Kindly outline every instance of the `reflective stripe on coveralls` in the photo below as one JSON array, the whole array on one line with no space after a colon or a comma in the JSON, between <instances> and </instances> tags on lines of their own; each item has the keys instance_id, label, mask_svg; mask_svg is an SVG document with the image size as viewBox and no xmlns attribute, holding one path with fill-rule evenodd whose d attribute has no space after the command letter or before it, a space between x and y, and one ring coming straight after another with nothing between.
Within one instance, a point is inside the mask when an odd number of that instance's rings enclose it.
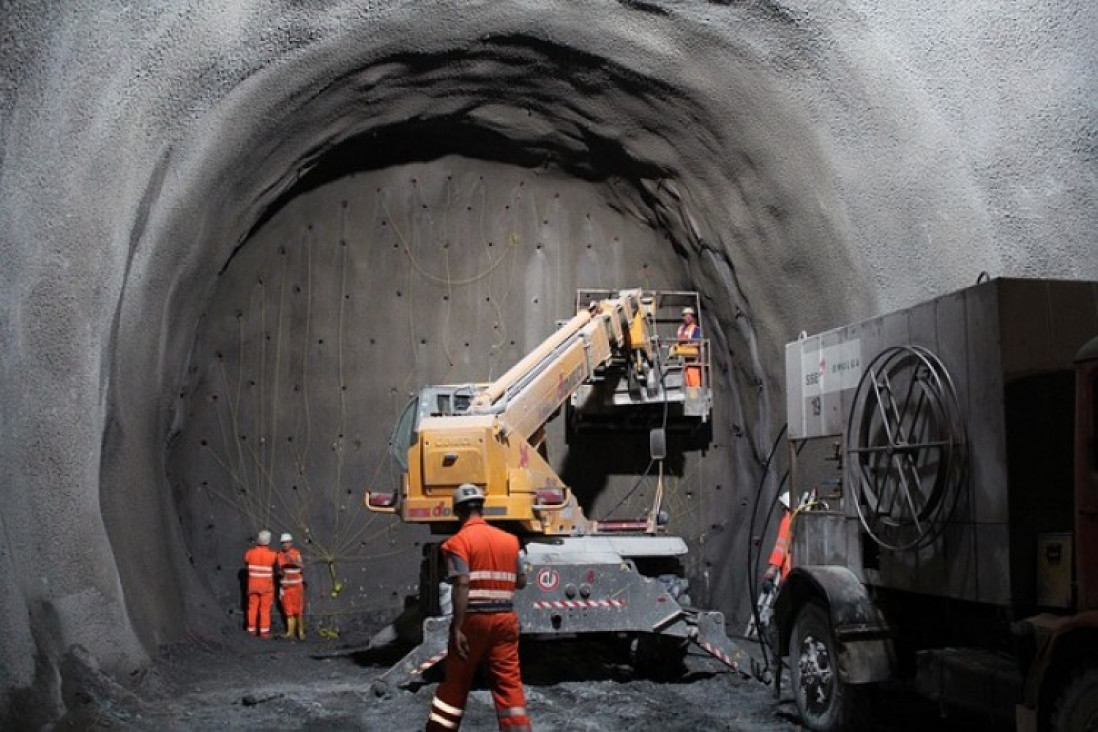
<instances>
[{"instance_id":1,"label":"reflective stripe on coveralls","mask_svg":"<svg viewBox=\"0 0 1098 732\"><path fill-rule=\"evenodd\" d=\"M300 552L296 548L292 548L287 551L279 552L277 556L277 565L282 576L281 582L282 586L302 584L303 580L302 571L303 562Z\"/></svg>"},{"instance_id":2,"label":"reflective stripe on coveralls","mask_svg":"<svg viewBox=\"0 0 1098 732\"><path fill-rule=\"evenodd\" d=\"M461 724L469 691L478 667L484 666L501 730L516 732L530 729L530 720L527 714L518 656L519 628L517 616L510 608L516 586L519 561L519 544L515 536L489 525L479 516L474 515L467 520L458 533L443 543L442 549L451 567L451 574L469 574L469 603L462 630L469 644L469 656L463 660L452 646L446 657L445 678L436 691L426 727L428 731L457 730Z\"/></svg>"},{"instance_id":3,"label":"reflective stripe on coveralls","mask_svg":"<svg viewBox=\"0 0 1098 732\"><path fill-rule=\"evenodd\" d=\"M462 660L454 649L450 648L445 661L445 678L436 691L426 729L430 732L460 729L468 694L478 668L483 664L496 711L499 730L514 732L530 730L530 720L527 714L518 657L519 626L517 616L512 612L469 613L463 626L469 645L469 656Z\"/></svg>"},{"instance_id":4,"label":"reflective stripe on coveralls","mask_svg":"<svg viewBox=\"0 0 1098 732\"><path fill-rule=\"evenodd\" d=\"M267 546L257 545L248 550L243 558L248 570L248 594L247 627L249 633L257 632L264 637L270 636L270 612L274 597L274 566L277 560L277 554Z\"/></svg>"}]
</instances>

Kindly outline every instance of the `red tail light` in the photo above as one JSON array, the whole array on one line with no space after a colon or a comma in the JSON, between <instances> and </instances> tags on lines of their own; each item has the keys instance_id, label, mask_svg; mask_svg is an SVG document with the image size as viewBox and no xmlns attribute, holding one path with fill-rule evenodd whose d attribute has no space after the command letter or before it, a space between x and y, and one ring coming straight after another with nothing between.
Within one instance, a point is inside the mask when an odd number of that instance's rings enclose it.
<instances>
[{"instance_id":1,"label":"red tail light","mask_svg":"<svg viewBox=\"0 0 1098 732\"><path fill-rule=\"evenodd\" d=\"M566 499L565 491L562 489L541 489L536 491L536 504L542 506L551 506L560 505L564 503Z\"/></svg>"},{"instance_id":2,"label":"red tail light","mask_svg":"<svg viewBox=\"0 0 1098 732\"><path fill-rule=\"evenodd\" d=\"M369 493L368 506L379 508L388 508L393 507L396 503L397 497L397 493Z\"/></svg>"}]
</instances>

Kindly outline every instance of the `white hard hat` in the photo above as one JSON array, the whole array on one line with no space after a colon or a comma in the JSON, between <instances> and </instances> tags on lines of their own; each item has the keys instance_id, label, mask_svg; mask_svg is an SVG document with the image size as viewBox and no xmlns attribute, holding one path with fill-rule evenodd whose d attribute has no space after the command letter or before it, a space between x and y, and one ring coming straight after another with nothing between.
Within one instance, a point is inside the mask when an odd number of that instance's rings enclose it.
<instances>
[{"instance_id":1,"label":"white hard hat","mask_svg":"<svg viewBox=\"0 0 1098 732\"><path fill-rule=\"evenodd\" d=\"M464 483L455 489L453 495L453 505L455 509L459 506L466 503L475 502L483 503L485 497L483 491L476 485L469 483Z\"/></svg>"},{"instance_id":2,"label":"white hard hat","mask_svg":"<svg viewBox=\"0 0 1098 732\"><path fill-rule=\"evenodd\" d=\"M280 542L283 543L292 542L293 540L291 533L282 533L280 538Z\"/></svg>"},{"instance_id":3,"label":"white hard hat","mask_svg":"<svg viewBox=\"0 0 1098 732\"><path fill-rule=\"evenodd\" d=\"M790 508L790 495L788 491L786 491L779 495L778 500L786 510Z\"/></svg>"},{"instance_id":4,"label":"white hard hat","mask_svg":"<svg viewBox=\"0 0 1098 732\"><path fill-rule=\"evenodd\" d=\"M258 532L257 537L257 543L264 546L269 545L271 540L272 535L270 531L264 529Z\"/></svg>"},{"instance_id":5,"label":"white hard hat","mask_svg":"<svg viewBox=\"0 0 1098 732\"><path fill-rule=\"evenodd\" d=\"M682 315L688 315L686 314L694 315L695 311L693 307L691 307L687 306L682 309Z\"/></svg>"}]
</instances>

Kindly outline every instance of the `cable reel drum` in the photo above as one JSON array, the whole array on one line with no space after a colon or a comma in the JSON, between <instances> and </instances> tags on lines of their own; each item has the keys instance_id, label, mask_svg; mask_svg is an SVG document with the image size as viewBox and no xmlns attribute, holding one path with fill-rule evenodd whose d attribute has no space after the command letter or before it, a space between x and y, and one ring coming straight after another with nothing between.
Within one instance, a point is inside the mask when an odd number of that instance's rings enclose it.
<instances>
[{"instance_id":1,"label":"cable reel drum","mask_svg":"<svg viewBox=\"0 0 1098 732\"><path fill-rule=\"evenodd\" d=\"M880 352L863 372L851 404L845 438L846 467L860 522L866 533L880 546L893 551L918 550L932 544L949 524L968 476L968 445L965 423L953 382L941 360L927 348L909 345L890 347Z\"/></svg>"}]
</instances>

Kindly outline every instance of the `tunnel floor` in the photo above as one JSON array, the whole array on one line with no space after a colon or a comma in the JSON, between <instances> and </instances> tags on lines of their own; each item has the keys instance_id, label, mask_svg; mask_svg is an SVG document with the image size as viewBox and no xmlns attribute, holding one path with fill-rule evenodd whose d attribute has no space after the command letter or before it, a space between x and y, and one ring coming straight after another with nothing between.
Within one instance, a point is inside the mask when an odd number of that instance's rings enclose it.
<instances>
[{"instance_id":1,"label":"tunnel floor","mask_svg":"<svg viewBox=\"0 0 1098 732\"><path fill-rule=\"evenodd\" d=\"M439 678L430 674L419 688L374 693L374 682L387 670L392 658L355 652L366 645L370 632L355 636L294 642L275 637L266 641L239 633L191 640L165 648L150 668L120 683L77 661L78 673L70 673L68 695L74 702L57 730L130 730L187 731L197 729L244 730L363 730L395 732L422 728ZM522 664L527 703L536 730L632 730L801 730L786 675L780 699L775 699L773 687L731 671L696 648L686 658L686 674L668 682L639 677L603 643L576 640L555 643L523 641ZM870 728L910 732L932 728L944 730L995 729L988 721L969 717L942 718L933 705L899 688L873 693L869 713ZM463 727L470 730L495 729L495 716L489 691L479 684L470 696Z\"/></svg>"}]
</instances>

